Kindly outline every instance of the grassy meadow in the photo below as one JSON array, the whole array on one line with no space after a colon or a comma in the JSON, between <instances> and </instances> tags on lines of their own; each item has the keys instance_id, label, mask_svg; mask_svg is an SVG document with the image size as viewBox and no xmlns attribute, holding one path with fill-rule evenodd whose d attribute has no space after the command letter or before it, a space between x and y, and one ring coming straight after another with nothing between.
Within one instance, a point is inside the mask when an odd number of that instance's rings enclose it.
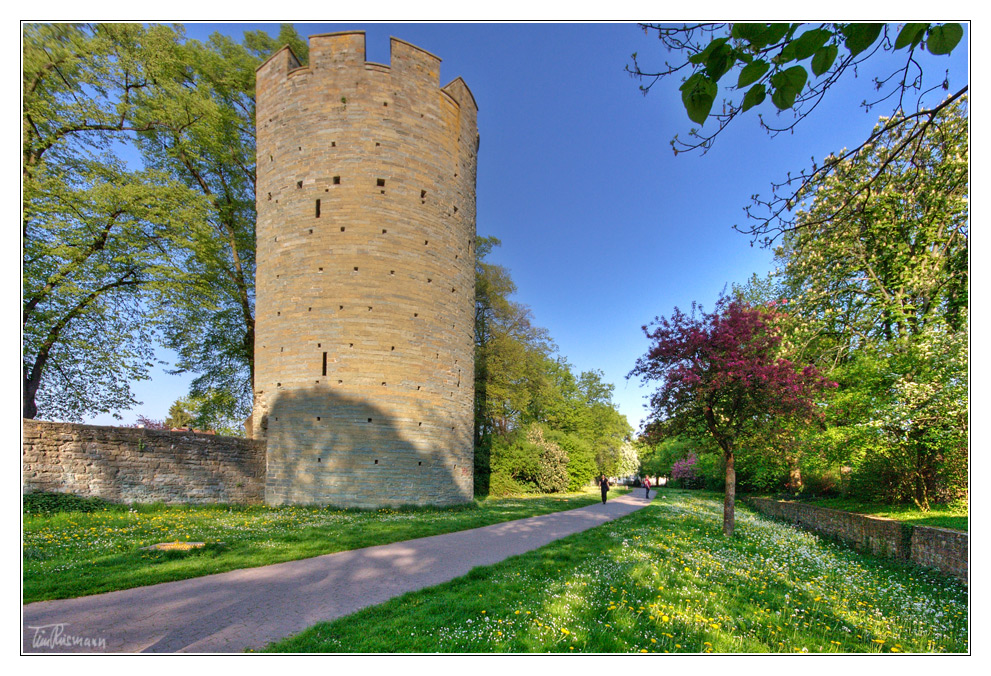
<instances>
[{"instance_id":1,"label":"grassy meadow","mask_svg":"<svg viewBox=\"0 0 991 676\"><path fill-rule=\"evenodd\" d=\"M736 533L730 540L721 535L721 495L664 489L649 507L620 519L430 589L414 592L332 622L320 624L266 648L271 652L311 652L432 653L437 652L676 653L968 653L968 596L965 584L939 574L864 555L738 507Z\"/></svg>"},{"instance_id":2,"label":"grassy meadow","mask_svg":"<svg viewBox=\"0 0 991 676\"><path fill-rule=\"evenodd\" d=\"M215 505L117 505L67 496L25 496L22 539L23 602L70 598L311 557L324 554L457 531L594 504L600 500L597 488L581 493L484 499L459 507L362 510L291 506L283 507ZM206 542L203 548L184 551L149 551L141 549L158 542Z\"/></svg>"}]
</instances>

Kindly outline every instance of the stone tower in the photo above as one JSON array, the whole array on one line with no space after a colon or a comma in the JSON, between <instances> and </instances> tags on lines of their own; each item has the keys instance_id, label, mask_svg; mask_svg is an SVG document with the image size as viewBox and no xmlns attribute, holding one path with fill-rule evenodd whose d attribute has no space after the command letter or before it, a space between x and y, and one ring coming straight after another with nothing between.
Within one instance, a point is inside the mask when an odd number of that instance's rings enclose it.
<instances>
[{"instance_id":1,"label":"stone tower","mask_svg":"<svg viewBox=\"0 0 991 676\"><path fill-rule=\"evenodd\" d=\"M303 68L287 46L257 69L257 245L254 436L267 438L266 503L299 503L370 507L392 504L451 504L469 501L473 495L473 364L476 162L478 146L477 105L462 79L439 86L439 58L393 37L390 66L366 62L363 31L310 36L309 65Z\"/></svg>"}]
</instances>

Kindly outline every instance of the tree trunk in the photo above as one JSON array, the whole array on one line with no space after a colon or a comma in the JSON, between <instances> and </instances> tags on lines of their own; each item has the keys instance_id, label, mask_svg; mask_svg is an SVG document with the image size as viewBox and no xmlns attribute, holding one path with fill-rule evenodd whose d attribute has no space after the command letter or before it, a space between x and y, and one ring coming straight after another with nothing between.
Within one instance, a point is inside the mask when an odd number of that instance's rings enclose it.
<instances>
[{"instance_id":1,"label":"tree trunk","mask_svg":"<svg viewBox=\"0 0 991 676\"><path fill-rule=\"evenodd\" d=\"M723 527L724 535L728 537L733 535L735 520L735 468L734 464L735 460L732 450L725 450L724 455L726 465L724 503Z\"/></svg>"},{"instance_id":2,"label":"tree trunk","mask_svg":"<svg viewBox=\"0 0 991 676\"><path fill-rule=\"evenodd\" d=\"M803 487L803 482L801 472L801 468L797 457L793 456L788 456L787 460L789 465L789 478L788 487L791 492L796 493L800 493Z\"/></svg>"}]
</instances>

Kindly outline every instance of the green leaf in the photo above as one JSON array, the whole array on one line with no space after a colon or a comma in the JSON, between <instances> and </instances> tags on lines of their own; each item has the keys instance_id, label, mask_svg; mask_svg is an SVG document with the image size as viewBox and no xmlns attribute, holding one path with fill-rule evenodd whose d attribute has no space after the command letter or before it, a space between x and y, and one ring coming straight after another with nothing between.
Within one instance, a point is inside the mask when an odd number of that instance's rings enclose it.
<instances>
[{"instance_id":1,"label":"green leaf","mask_svg":"<svg viewBox=\"0 0 991 676\"><path fill-rule=\"evenodd\" d=\"M731 31L731 36L736 39L741 39L746 41L757 47L764 46L757 42L767 28L767 24L757 23L733 23Z\"/></svg>"},{"instance_id":2,"label":"green leaf","mask_svg":"<svg viewBox=\"0 0 991 676\"><path fill-rule=\"evenodd\" d=\"M748 90L743 100L742 107L742 111L746 111L764 101L766 97L766 89L764 83L759 83Z\"/></svg>"},{"instance_id":3,"label":"green leaf","mask_svg":"<svg viewBox=\"0 0 991 676\"><path fill-rule=\"evenodd\" d=\"M781 111L792 107L797 96L804 87L808 77L807 71L801 66L795 66L772 76L771 83L775 89L772 95L772 101Z\"/></svg>"},{"instance_id":4,"label":"green leaf","mask_svg":"<svg viewBox=\"0 0 991 676\"><path fill-rule=\"evenodd\" d=\"M745 66L740 73L737 88L741 89L750 85L763 77L770 67L770 64L762 60L758 60Z\"/></svg>"},{"instance_id":5,"label":"green leaf","mask_svg":"<svg viewBox=\"0 0 991 676\"><path fill-rule=\"evenodd\" d=\"M774 24L769 24L764 32L760 37L761 46L775 44L782 38L783 38L790 28L792 24L784 23L776 23Z\"/></svg>"},{"instance_id":6,"label":"green leaf","mask_svg":"<svg viewBox=\"0 0 991 676\"><path fill-rule=\"evenodd\" d=\"M784 58L784 62L792 60L801 61L815 54L819 49L823 47L832 35L830 31L823 29L808 30L798 38L792 41L782 50L782 55L788 55Z\"/></svg>"},{"instance_id":7,"label":"green leaf","mask_svg":"<svg viewBox=\"0 0 991 676\"><path fill-rule=\"evenodd\" d=\"M708 77L714 81L718 81L722 76L732 68L736 61L735 50L729 45L724 43L715 48L706 60L705 66Z\"/></svg>"},{"instance_id":8,"label":"green leaf","mask_svg":"<svg viewBox=\"0 0 991 676\"><path fill-rule=\"evenodd\" d=\"M845 43L851 54L854 56L862 52L871 46L878 38L884 26L882 23L854 23L847 24L841 29L846 38Z\"/></svg>"},{"instance_id":9,"label":"green leaf","mask_svg":"<svg viewBox=\"0 0 991 676\"><path fill-rule=\"evenodd\" d=\"M829 45L823 47L816 52L811 62L812 71L817 77L828 71L834 62L838 53L838 47L835 45Z\"/></svg>"},{"instance_id":10,"label":"green leaf","mask_svg":"<svg viewBox=\"0 0 991 676\"><path fill-rule=\"evenodd\" d=\"M925 31L929 25L928 23L906 23L900 32L895 42L894 49L901 49L909 45L914 46L918 44L925 35Z\"/></svg>"},{"instance_id":11,"label":"green leaf","mask_svg":"<svg viewBox=\"0 0 991 676\"><path fill-rule=\"evenodd\" d=\"M942 55L949 54L956 46L960 41L963 35L962 25L955 23L934 27L929 33L927 40L927 48L929 52L935 55Z\"/></svg>"},{"instance_id":12,"label":"green leaf","mask_svg":"<svg viewBox=\"0 0 991 676\"><path fill-rule=\"evenodd\" d=\"M714 102L718 89L718 85L702 73L696 73L687 80L681 87L683 104L690 119L699 124L703 124L707 118Z\"/></svg>"},{"instance_id":13,"label":"green leaf","mask_svg":"<svg viewBox=\"0 0 991 676\"><path fill-rule=\"evenodd\" d=\"M728 40L728 38L719 38L709 43L704 50L689 57L689 62L696 64L706 63L715 50L725 44Z\"/></svg>"}]
</instances>

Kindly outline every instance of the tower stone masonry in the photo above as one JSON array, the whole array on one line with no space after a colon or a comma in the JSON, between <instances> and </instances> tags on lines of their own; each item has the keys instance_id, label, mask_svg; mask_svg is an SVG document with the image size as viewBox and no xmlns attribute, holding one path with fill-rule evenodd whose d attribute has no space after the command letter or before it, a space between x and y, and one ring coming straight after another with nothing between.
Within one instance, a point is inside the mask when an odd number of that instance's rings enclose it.
<instances>
[{"instance_id":1,"label":"tower stone masonry","mask_svg":"<svg viewBox=\"0 0 991 676\"><path fill-rule=\"evenodd\" d=\"M439 87L439 57L392 37L390 66L366 62L363 31L310 36L308 65L304 67L286 46L257 69L257 235L255 382L252 434L267 441L266 502L372 507L393 504L456 504L473 498L473 442L475 195L478 142L476 103L461 78Z\"/></svg>"}]
</instances>

